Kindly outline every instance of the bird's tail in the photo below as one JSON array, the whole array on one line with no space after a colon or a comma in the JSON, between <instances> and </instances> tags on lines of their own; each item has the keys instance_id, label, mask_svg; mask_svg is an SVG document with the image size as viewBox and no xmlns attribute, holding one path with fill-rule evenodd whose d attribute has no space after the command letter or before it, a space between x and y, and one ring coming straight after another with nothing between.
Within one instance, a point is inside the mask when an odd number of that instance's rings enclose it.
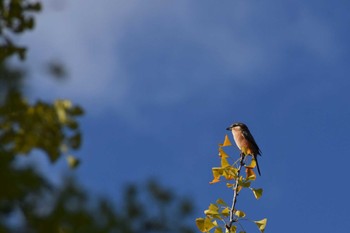
<instances>
[{"instance_id":1,"label":"bird's tail","mask_svg":"<svg viewBox=\"0 0 350 233\"><path fill-rule=\"evenodd\" d=\"M258 172L259 176L261 176L261 174L258 162L257 155L254 155L254 160L255 158L256 165Z\"/></svg>"}]
</instances>

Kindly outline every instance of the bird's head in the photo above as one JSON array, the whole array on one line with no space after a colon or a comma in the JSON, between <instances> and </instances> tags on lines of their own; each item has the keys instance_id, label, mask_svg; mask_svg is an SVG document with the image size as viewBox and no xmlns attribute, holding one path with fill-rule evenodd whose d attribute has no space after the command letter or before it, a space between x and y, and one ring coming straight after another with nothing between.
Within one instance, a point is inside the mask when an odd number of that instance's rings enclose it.
<instances>
[{"instance_id":1,"label":"bird's head","mask_svg":"<svg viewBox=\"0 0 350 233\"><path fill-rule=\"evenodd\" d=\"M232 131L232 129L240 130L247 129L247 126L243 123L237 122L230 125L230 126L225 129L231 131Z\"/></svg>"}]
</instances>

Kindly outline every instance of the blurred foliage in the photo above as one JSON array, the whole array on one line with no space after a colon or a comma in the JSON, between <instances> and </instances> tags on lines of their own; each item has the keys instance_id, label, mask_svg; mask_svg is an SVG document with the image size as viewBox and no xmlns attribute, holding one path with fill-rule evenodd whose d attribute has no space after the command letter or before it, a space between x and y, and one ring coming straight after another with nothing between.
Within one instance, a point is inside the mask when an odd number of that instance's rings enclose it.
<instances>
[{"instance_id":1,"label":"blurred foliage","mask_svg":"<svg viewBox=\"0 0 350 233\"><path fill-rule=\"evenodd\" d=\"M80 160L69 154L74 150L80 149L82 137L78 119L84 113L82 107L72 104L70 100L58 100L50 102L40 100L34 101L29 101L24 94L23 85L23 79L26 74L23 70L8 67L7 60L14 54L19 55L21 59L25 59L25 48L14 44L15 36L27 30L33 29L35 23L33 14L41 11L41 4L33 0L0 0L0 186L0 233L148 233L163 232L169 233L176 232L191 233L195 231L190 226L190 217L193 211L192 201L176 195L170 190L164 188L154 181L139 185L128 185L122 193L121 200L115 204L107 198L95 198L85 190L72 177L66 177L61 185L53 184L46 174L42 174L33 164L17 162L23 155L30 156L41 150L53 164L65 155L70 167L75 168L80 164ZM48 67L52 76L63 77L67 74L61 64L53 63Z\"/></svg>"},{"instance_id":2,"label":"blurred foliage","mask_svg":"<svg viewBox=\"0 0 350 233\"><path fill-rule=\"evenodd\" d=\"M23 60L25 57L26 48L22 46L16 45L13 38L17 34L22 33L27 30L31 30L35 27L35 23L34 14L41 11L42 7L41 3L37 1L29 0L0 0L0 62L4 60L11 55L16 54Z\"/></svg>"},{"instance_id":3,"label":"blurred foliage","mask_svg":"<svg viewBox=\"0 0 350 233\"><path fill-rule=\"evenodd\" d=\"M48 73L52 75L57 80L62 80L66 78L67 78L68 73L64 66L63 66L62 62L61 62L57 60L51 60L47 65L47 69Z\"/></svg>"},{"instance_id":4,"label":"blurred foliage","mask_svg":"<svg viewBox=\"0 0 350 233\"><path fill-rule=\"evenodd\" d=\"M62 155L70 153L71 150L76 150L80 147L82 138L80 128L77 119L84 113L81 107L74 105L68 100L57 100L52 103L49 103L39 100L34 103L30 103L23 95L21 89L24 72L6 68L4 63L0 64L0 83L4 84L0 89L2 94L0 101L0 148L11 154L18 155L26 155L30 153L34 150L41 150L46 153L50 160L54 162ZM72 161L71 155L68 160L70 166L74 167L78 164Z\"/></svg>"},{"instance_id":5,"label":"blurred foliage","mask_svg":"<svg viewBox=\"0 0 350 233\"><path fill-rule=\"evenodd\" d=\"M6 97L4 102L0 108L0 143L1 147L14 154L28 154L34 149L41 149L47 154L52 162L56 161L61 154L69 149L78 149L81 142L81 134L79 130L78 124L75 118L83 113L82 109L77 106L73 106L69 100L57 100L52 104L39 101L33 104L29 104L21 95L18 91L10 91Z\"/></svg>"},{"instance_id":6,"label":"blurred foliage","mask_svg":"<svg viewBox=\"0 0 350 233\"><path fill-rule=\"evenodd\" d=\"M15 157L14 155L3 150L0 150L0 182L1 186L0 191L0 233L11 232L16 232L11 229L11 223L14 219L19 218L15 221L20 221L21 216L24 212L24 209L30 206L34 206L41 202L42 197L46 191L50 191L51 186L44 176L41 175L32 168L30 167L23 167L21 168L15 165Z\"/></svg>"},{"instance_id":7,"label":"blurred foliage","mask_svg":"<svg viewBox=\"0 0 350 233\"><path fill-rule=\"evenodd\" d=\"M176 232L191 233L195 231L187 223L194 210L190 200L177 196L170 190L161 187L153 180L144 185L128 185L123 192L122 199L116 206L108 198L94 198L77 184L72 178L66 178L61 186L56 187L35 169L29 166L20 167L16 165L14 156L2 151L0 163L0 182L2 186L0 190L0 233L71 233L135 233L160 232L169 233ZM14 219L16 223L12 223Z\"/></svg>"},{"instance_id":8,"label":"blurred foliage","mask_svg":"<svg viewBox=\"0 0 350 233\"><path fill-rule=\"evenodd\" d=\"M6 66L4 62L0 62L0 103L2 103L5 98L5 97L9 91L10 90L14 91L18 91L22 90L23 84L22 80L24 73L22 70L18 69L11 69L7 66Z\"/></svg>"},{"instance_id":9,"label":"blurred foliage","mask_svg":"<svg viewBox=\"0 0 350 233\"><path fill-rule=\"evenodd\" d=\"M52 162L55 162L60 156L80 147L82 137L77 120L77 118L83 114L83 108L72 104L70 100L57 100L52 103L45 102L39 100L31 104L23 94L22 85L23 77L25 74L22 70L9 68L7 61L13 54L18 52L21 58L24 59L24 49L13 44L14 36L34 28L34 14L40 12L42 7L40 1L26 0L0 0L0 108L0 148L15 155L23 155L31 153L35 148L44 151ZM53 74L62 76L65 75L63 68L55 63L54 67L49 66ZM69 164L73 169L79 164L79 160L70 155L67 158Z\"/></svg>"},{"instance_id":10,"label":"blurred foliage","mask_svg":"<svg viewBox=\"0 0 350 233\"><path fill-rule=\"evenodd\" d=\"M20 92L9 91L0 108L0 182L2 186L0 190L0 233L45 233L49 232L56 233L107 233L112 232L121 233L162 232L178 232L189 233L194 232L192 228L188 226L188 219L193 210L191 202L187 199L177 197L172 191L163 188L153 181L141 186L129 185L125 190L120 204L117 209L107 198L94 199L71 178L65 180L63 186L55 186L45 176L30 166L18 166L16 162L19 155L35 153L35 149L42 149L52 162L56 161L62 153L62 145L76 150L80 145L80 135L78 123L74 118L82 114L82 109L72 106L68 101L60 101L50 104L39 101L31 105L22 97ZM68 155L68 161L72 167L76 167L79 162L76 158ZM15 220L16 224L10 224Z\"/></svg>"}]
</instances>

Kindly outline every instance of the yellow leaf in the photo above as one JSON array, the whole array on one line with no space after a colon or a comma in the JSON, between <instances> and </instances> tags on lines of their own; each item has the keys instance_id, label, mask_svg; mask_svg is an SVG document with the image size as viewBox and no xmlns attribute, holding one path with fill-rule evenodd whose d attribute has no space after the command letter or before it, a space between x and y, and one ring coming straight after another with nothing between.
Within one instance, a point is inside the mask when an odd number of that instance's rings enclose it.
<instances>
[{"instance_id":1,"label":"yellow leaf","mask_svg":"<svg viewBox=\"0 0 350 233\"><path fill-rule=\"evenodd\" d=\"M254 221L254 222L258 227L260 231L261 232L263 233L265 229L267 222L267 218L265 218L259 221Z\"/></svg>"},{"instance_id":2,"label":"yellow leaf","mask_svg":"<svg viewBox=\"0 0 350 233\"><path fill-rule=\"evenodd\" d=\"M241 147L241 151L244 155L248 155L249 153L248 152L248 148L243 146Z\"/></svg>"},{"instance_id":3,"label":"yellow leaf","mask_svg":"<svg viewBox=\"0 0 350 233\"><path fill-rule=\"evenodd\" d=\"M231 166L226 167L224 170L223 168L223 172L222 176L223 176L228 180L236 179L237 177L238 169Z\"/></svg>"},{"instance_id":4,"label":"yellow leaf","mask_svg":"<svg viewBox=\"0 0 350 233\"><path fill-rule=\"evenodd\" d=\"M214 204L210 204L208 209L203 212L207 215L216 215L220 214L218 212L219 208L218 206Z\"/></svg>"},{"instance_id":5,"label":"yellow leaf","mask_svg":"<svg viewBox=\"0 0 350 233\"><path fill-rule=\"evenodd\" d=\"M222 146L224 147L227 146L231 146L232 144L229 139L228 135L225 135L225 137L224 142Z\"/></svg>"},{"instance_id":6,"label":"yellow leaf","mask_svg":"<svg viewBox=\"0 0 350 233\"><path fill-rule=\"evenodd\" d=\"M226 228L226 233L236 233L237 227L234 225L232 225L228 231Z\"/></svg>"},{"instance_id":7,"label":"yellow leaf","mask_svg":"<svg viewBox=\"0 0 350 233\"><path fill-rule=\"evenodd\" d=\"M256 178L256 176L254 172L252 167L246 166L246 179L249 180L255 180Z\"/></svg>"},{"instance_id":8,"label":"yellow leaf","mask_svg":"<svg viewBox=\"0 0 350 233\"><path fill-rule=\"evenodd\" d=\"M214 204L210 204L209 208L208 209L204 211L205 215L209 217L209 218L213 218L222 219L222 218L219 213L219 208L218 206ZM216 226L218 224L214 221L213 220L213 224Z\"/></svg>"},{"instance_id":9,"label":"yellow leaf","mask_svg":"<svg viewBox=\"0 0 350 233\"><path fill-rule=\"evenodd\" d=\"M208 216L211 216L219 214L217 211L213 211L208 209L204 211L204 214Z\"/></svg>"},{"instance_id":10,"label":"yellow leaf","mask_svg":"<svg viewBox=\"0 0 350 233\"><path fill-rule=\"evenodd\" d=\"M212 221L208 218L197 218L196 220L196 224L198 228L201 232L208 232L214 227L216 226L211 222Z\"/></svg>"},{"instance_id":11,"label":"yellow leaf","mask_svg":"<svg viewBox=\"0 0 350 233\"><path fill-rule=\"evenodd\" d=\"M254 168L256 167L256 163L255 159L252 159L250 164L249 167Z\"/></svg>"},{"instance_id":12,"label":"yellow leaf","mask_svg":"<svg viewBox=\"0 0 350 233\"><path fill-rule=\"evenodd\" d=\"M63 100L57 100L54 102L61 104L64 108L68 109L72 107L72 105L71 101L66 99L61 99Z\"/></svg>"},{"instance_id":13,"label":"yellow leaf","mask_svg":"<svg viewBox=\"0 0 350 233\"><path fill-rule=\"evenodd\" d=\"M219 205L228 206L226 202L225 202L220 198L215 202Z\"/></svg>"},{"instance_id":14,"label":"yellow leaf","mask_svg":"<svg viewBox=\"0 0 350 233\"><path fill-rule=\"evenodd\" d=\"M230 166L229 162L228 162L226 157L221 157L221 166L222 168L229 167Z\"/></svg>"},{"instance_id":15,"label":"yellow leaf","mask_svg":"<svg viewBox=\"0 0 350 233\"><path fill-rule=\"evenodd\" d=\"M210 184L214 184L220 182L220 180L215 178L213 180L208 183Z\"/></svg>"},{"instance_id":16,"label":"yellow leaf","mask_svg":"<svg viewBox=\"0 0 350 233\"><path fill-rule=\"evenodd\" d=\"M212 204L210 204L208 209L217 211L219 208L217 205L210 203Z\"/></svg>"},{"instance_id":17,"label":"yellow leaf","mask_svg":"<svg viewBox=\"0 0 350 233\"><path fill-rule=\"evenodd\" d=\"M238 169L232 166L231 165L230 170L232 173L235 179L237 177L238 173Z\"/></svg>"},{"instance_id":18,"label":"yellow leaf","mask_svg":"<svg viewBox=\"0 0 350 233\"><path fill-rule=\"evenodd\" d=\"M227 180L231 180L235 178L235 174L233 172L231 168L233 167L226 167L228 168L224 169L222 176L224 176Z\"/></svg>"},{"instance_id":19,"label":"yellow leaf","mask_svg":"<svg viewBox=\"0 0 350 233\"><path fill-rule=\"evenodd\" d=\"M214 233L223 233L222 229L223 228L219 227L215 229Z\"/></svg>"},{"instance_id":20,"label":"yellow leaf","mask_svg":"<svg viewBox=\"0 0 350 233\"><path fill-rule=\"evenodd\" d=\"M78 167L79 163L80 165L80 160L76 158L75 157L70 155L70 156L67 157L67 161L70 168L74 169L74 168Z\"/></svg>"},{"instance_id":21,"label":"yellow leaf","mask_svg":"<svg viewBox=\"0 0 350 233\"><path fill-rule=\"evenodd\" d=\"M220 147L219 148L219 156L222 158L228 158L229 157L224 150Z\"/></svg>"},{"instance_id":22,"label":"yellow leaf","mask_svg":"<svg viewBox=\"0 0 350 233\"><path fill-rule=\"evenodd\" d=\"M223 209L221 213L223 216L228 217L230 214L230 209L231 208L227 207Z\"/></svg>"},{"instance_id":23,"label":"yellow leaf","mask_svg":"<svg viewBox=\"0 0 350 233\"><path fill-rule=\"evenodd\" d=\"M218 167L214 167L213 169L212 167L212 172L214 179L209 183L211 184L216 183L220 181L220 177L222 174L223 173L222 168Z\"/></svg>"},{"instance_id":24,"label":"yellow leaf","mask_svg":"<svg viewBox=\"0 0 350 233\"><path fill-rule=\"evenodd\" d=\"M251 182L245 179L241 176L239 180L238 181L239 186L246 188L249 188L251 184Z\"/></svg>"},{"instance_id":25,"label":"yellow leaf","mask_svg":"<svg viewBox=\"0 0 350 233\"><path fill-rule=\"evenodd\" d=\"M236 210L235 213L236 216L242 218L246 216L244 212L239 210Z\"/></svg>"},{"instance_id":26,"label":"yellow leaf","mask_svg":"<svg viewBox=\"0 0 350 233\"><path fill-rule=\"evenodd\" d=\"M209 218L206 218L204 222L204 228L206 231L206 232L210 231L214 226L215 228L215 226L211 221Z\"/></svg>"},{"instance_id":27,"label":"yellow leaf","mask_svg":"<svg viewBox=\"0 0 350 233\"><path fill-rule=\"evenodd\" d=\"M251 190L252 190L255 197L257 199L261 198L263 191L263 189L259 188L261 189L256 189L252 188Z\"/></svg>"},{"instance_id":28,"label":"yellow leaf","mask_svg":"<svg viewBox=\"0 0 350 233\"><path fill-rule=\"evenodd\" d=\"M205 219L203 218L198 218L194 221L196 221L197 228L202 232L206 232L205 229L204 225L205 221Z\"/></svg>"},{"instance_id":29,"label":"yellow leaf","mask_svg":"<svg viewBox=\"0 0 350 233\"><path fill-rule=\"evenodd\" d=\"M54 104L58 118L61 123L65 123L67 121L67 117L66 113L67 109L71 108L72 106L72 105L71 101L67 100L56 100Z\"/></svg>"}]
</instances>

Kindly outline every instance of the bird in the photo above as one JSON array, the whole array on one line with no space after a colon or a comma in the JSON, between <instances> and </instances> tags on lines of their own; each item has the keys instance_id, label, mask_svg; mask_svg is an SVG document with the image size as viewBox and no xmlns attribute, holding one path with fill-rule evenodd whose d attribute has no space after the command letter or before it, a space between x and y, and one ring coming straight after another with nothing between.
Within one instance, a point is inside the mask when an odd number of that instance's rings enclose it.
<instances>
[{"instance_id":1,"label":"bird","mask_svg":"<svg viewBox=\"0 0 350 233\"><path fill-rule=\"evenodd\" d=\"M259 174L261 177L261 174L257 158L258 155L262 156L261 155L261 151L258 146L254 138L250 132L248 128L244 123L243 123L238 122L234 123L225 129L232 132L234 140L237 146L242 153L244 152L247 155L252 155L255 161L256 161L256 166ZM243 150L241 149L244 148Z\"/></svg>"}]
</instances>

